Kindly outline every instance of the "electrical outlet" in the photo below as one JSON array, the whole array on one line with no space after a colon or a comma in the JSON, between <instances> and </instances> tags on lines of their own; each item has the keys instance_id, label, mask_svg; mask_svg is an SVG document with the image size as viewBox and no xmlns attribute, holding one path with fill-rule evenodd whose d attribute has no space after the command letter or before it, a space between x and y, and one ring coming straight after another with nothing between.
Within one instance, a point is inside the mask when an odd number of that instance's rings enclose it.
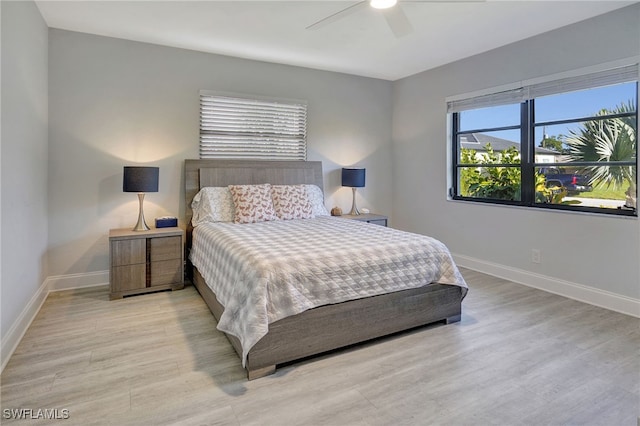
<instances>
[{"instance_id":1,"label":"electrical outlet","mask_svg":"<svg viewBox=\"0 0 640 426\"><path fill-rule=\"evenodd\" d=\"M531 254L531 259L532 263L539 264L541 263L541 251L538 249L532 249Z\"/></svg>"}]
</instances>

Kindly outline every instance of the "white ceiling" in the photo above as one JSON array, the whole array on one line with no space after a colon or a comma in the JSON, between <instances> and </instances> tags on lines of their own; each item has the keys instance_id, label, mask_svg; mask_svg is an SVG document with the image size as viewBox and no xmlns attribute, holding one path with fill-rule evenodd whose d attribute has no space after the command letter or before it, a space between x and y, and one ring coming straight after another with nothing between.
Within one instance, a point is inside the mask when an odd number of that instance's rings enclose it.
<instances>
[{"instance_id":1,"label":"white ceiling","mask_svg":"<svg viewBox=\"0 0 640 426\"><path fill-rule=\"evenodd\" d=\"M399 39L394 36L381 13L365 4L338 20L310 31L304 28L358 1L123 1L58 1L38 0L37 5L49 27L252 59L392 80L404 77L626 6L635 1L512 1L490 0L481 3L448 1L422 2L400 1L399 5L405 13L414 29L412 33Z\"/></svg>"}]
</instances>

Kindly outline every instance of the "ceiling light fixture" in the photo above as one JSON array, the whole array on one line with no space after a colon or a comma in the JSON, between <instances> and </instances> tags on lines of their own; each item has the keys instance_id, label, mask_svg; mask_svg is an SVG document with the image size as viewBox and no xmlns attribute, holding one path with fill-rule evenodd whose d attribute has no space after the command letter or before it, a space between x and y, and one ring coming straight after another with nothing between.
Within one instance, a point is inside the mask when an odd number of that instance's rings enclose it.
<instances>
[{"instance_id":1,"label":"ceiling light fixture","mask_svg":"<svg viewBox=\"0 0 640 426\"><path fill-rule=\"evenodd\" d=\"M369 2L371 7L378 9L385 9L393 7L397 2L397 0L370 0Z\"/></svg>"}]
</instances>

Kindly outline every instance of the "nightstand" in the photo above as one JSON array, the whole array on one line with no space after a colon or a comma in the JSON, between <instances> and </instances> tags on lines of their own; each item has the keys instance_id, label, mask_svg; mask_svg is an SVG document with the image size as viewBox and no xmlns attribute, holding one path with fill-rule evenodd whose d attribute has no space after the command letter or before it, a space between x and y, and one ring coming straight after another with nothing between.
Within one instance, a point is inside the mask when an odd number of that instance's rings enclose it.
<instances>
[{"instance_id":1,"label":"nightstand","mask_svg":"<svg viewBox=\"0 0 640 426\"><path fill-rule=\"evenodd\" d=\"M124 296L139 294L168 289L175 290L184 288L184 268L183 263L184 231L176 226L169 228L152 229L148 231L133 231L129 229L113 229L109 231L110 253L110 299L118 299Z\"/></svg>"},{"instance_id":2,"label":"nightstand","mask_svg":"<svg viewBox=\"0 0 640 426\"><path fill-rule=\"evenodd\" d=\"M349 215L343 215L338 217L347 219L356 220L383 226L387 227L388 218L387 216L376 214L372 214Z\"/></svg>"}]
</instances>

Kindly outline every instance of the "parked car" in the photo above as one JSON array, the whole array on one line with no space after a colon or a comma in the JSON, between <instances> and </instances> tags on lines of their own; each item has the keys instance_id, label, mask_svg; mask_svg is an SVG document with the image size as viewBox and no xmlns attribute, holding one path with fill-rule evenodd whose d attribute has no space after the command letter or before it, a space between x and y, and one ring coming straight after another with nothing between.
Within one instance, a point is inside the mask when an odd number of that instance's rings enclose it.
<instances>
[{"instance_id":1,"label":"parked car","mask_svg":"<svg viewBox=\"0 0 640 426\"><path fill-rule=\"evenodd\" d=\"M548 168L542 168L540 171L548 181L560 182L561 186L565 188L568 194L576 194L582 192L591 192L593 188L591 184L589 184L590 179L589 176L573 173L568 173L562 169L553 167Z\"/></svg>"}]
</instances>

